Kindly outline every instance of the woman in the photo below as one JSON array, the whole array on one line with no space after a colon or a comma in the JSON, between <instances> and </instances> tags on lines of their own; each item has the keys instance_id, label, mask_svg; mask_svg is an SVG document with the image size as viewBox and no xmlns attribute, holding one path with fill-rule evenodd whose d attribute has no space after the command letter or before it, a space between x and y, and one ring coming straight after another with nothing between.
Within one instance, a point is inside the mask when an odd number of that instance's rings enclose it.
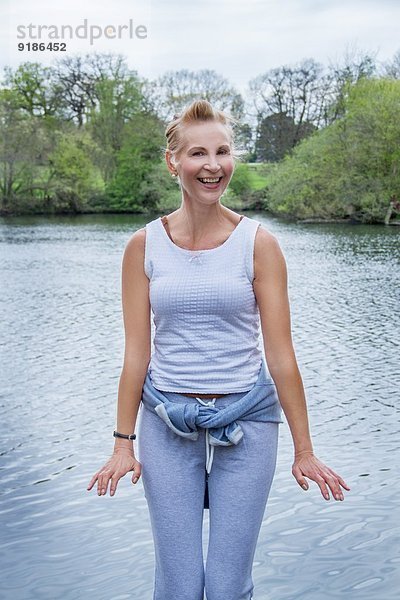
<instances>
[{"instance_id":1,"label":"woman","mask_svg":"<svg viewBox=\"0 0 400 600\"><path fill-rule=\"evenodd\" d=\"M88 490L97 482L98 495L114 494L120 478L133 469L132 483L142 480L151 520L155 549L155 584L153 600L202 600L205 589L207 600L251 600L253 592L252 563L276 463L278 432L283 408L293 438L294 456L292 472L300 487L308 489L307 478L317 483L324 498L343 500L343 489L350 490L344 480L315 456L310 435L304 390L292 343L285 260L277 239L256 221L224 207L220 201L233 174L237 152L234 146L232 119L202 99L192 103L167 126L165 159L171 175L178 178L183 199L180 208L167 216L155 219L133 234L126 247L122 267L122 287L125 334L125 358L119 386L114 452L108 462L92 477ZM202 543L203 508L209 508L209 540L206 565L204 570ZM138 461L132 444L138 415ZM155 325L154 350L151 354L151 308ZM260 324L265 354L260 344Z\"/></svg>"}]
</instances>

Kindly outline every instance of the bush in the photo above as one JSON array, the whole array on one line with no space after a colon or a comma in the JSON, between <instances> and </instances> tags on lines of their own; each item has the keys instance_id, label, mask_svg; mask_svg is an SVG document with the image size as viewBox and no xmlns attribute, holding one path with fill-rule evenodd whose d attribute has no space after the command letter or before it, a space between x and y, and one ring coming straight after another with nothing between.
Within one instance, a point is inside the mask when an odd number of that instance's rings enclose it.
<instances>
[{"instance_id":1,"label":"bush","mask_svg":"<svg viewBox=\"0 0 400 600\"><path fill-rule=\"evenodd\" d=\"M240 163L236 165L234 173L230 182L229 187L232 193L237 196L246 199L249 195L252 189L251 182L251 176L249 172L248 165Z\"/></svg>"},{"instance_id":2,"label":"bush","mask_svg":"<svg viewBox=\"0 0 400 600\"><path fill-rule=\"evenodd\" d=\"M400 101L400 81L385 79L374 80L366 79L360 81L351 88L346 102L344 117L300 143L293 151L292 155L285 158L271 174L266 207L278 214L288 214L301 218L319 217L328 218L357 217L364 223L383 222L391 197L400 197L400 171L397 166L400 161Z\"/></svg>"}]
</instances>

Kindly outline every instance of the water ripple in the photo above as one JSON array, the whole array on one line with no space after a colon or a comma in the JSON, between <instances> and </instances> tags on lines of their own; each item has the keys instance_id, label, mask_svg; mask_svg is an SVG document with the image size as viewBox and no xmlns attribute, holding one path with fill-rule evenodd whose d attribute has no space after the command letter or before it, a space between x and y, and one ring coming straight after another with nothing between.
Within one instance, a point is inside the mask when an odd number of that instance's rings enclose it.
<instances>
[{"instance_id":1,"label":"water ripple","mask_svg":"<svg viewBox=\"0 0 400 600\"><path fill-rule=\"evenodd\" d=\"M3 375L0 396L1 441L0 456L1 531L0 558L3 575L0 598L18 600L79 600L92 594L99 600L151 600L154 574L154 550L147 506L141 481L133 487L128 476L120 481L115 498L85 491L89 480L112 452L116 394L123 358L124 335L120 299L120 271L123 248L134 229L144 226L143 218L110 215L2 220L0 225L2 302L1 346ZM313 600L347 598L354 600L397 600L400 579L398 508L399 474L399 377L398 360L399 334L394 315L398 313L400 244L394 227L292 225L254 213L279 240L288 263L293 339L307 397L316 455L344 477L352 489L343 502L325 501L315 483L303 492L290 473L294 450L286 422L281 427L277 468L254 559L255 599L260 600ZM203 547L207 551L209 514L205 511Z\"/></svg>"}]
</instances>

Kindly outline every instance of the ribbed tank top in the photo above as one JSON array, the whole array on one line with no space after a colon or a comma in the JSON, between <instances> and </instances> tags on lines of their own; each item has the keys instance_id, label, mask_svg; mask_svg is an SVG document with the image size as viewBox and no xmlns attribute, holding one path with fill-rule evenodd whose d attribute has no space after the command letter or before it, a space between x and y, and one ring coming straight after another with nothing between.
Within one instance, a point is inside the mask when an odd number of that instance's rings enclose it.
<instances>
[{"instance_id":1,"label":"ribbed tank top","mask_svg":"<svg viewBox=\"0 0 400 600\"><path fill-rule=\"evenodd\" d=\"M144 269L149 280L150 300L154 326L149 373L153 386L162 391L197 393L230 393L250 390L257 380L263 355L260 332L260 316L252 284L254 276L254 244L256 232L261 222L244 216L225 242L218 247L204 250L189 250L179 247L170 239L160 217L149 222L146 226L145 257Z\"/></svg>"}]
</instances>

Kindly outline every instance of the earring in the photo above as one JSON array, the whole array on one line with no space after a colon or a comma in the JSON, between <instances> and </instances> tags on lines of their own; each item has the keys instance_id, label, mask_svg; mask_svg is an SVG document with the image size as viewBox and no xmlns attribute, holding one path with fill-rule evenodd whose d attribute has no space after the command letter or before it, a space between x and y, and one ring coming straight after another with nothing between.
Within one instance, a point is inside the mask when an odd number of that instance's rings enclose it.
<instances>
[{"instance_id":1,"label":"earring","mask_svg":"<svg viewBox=\"0 0 400 600\"><path fill-rule=\"evenodd\" d=\"M175 172L171 174L173 178L174 177L177 177L177 172L176 174Z\"/></svg>"}]
</instances>

